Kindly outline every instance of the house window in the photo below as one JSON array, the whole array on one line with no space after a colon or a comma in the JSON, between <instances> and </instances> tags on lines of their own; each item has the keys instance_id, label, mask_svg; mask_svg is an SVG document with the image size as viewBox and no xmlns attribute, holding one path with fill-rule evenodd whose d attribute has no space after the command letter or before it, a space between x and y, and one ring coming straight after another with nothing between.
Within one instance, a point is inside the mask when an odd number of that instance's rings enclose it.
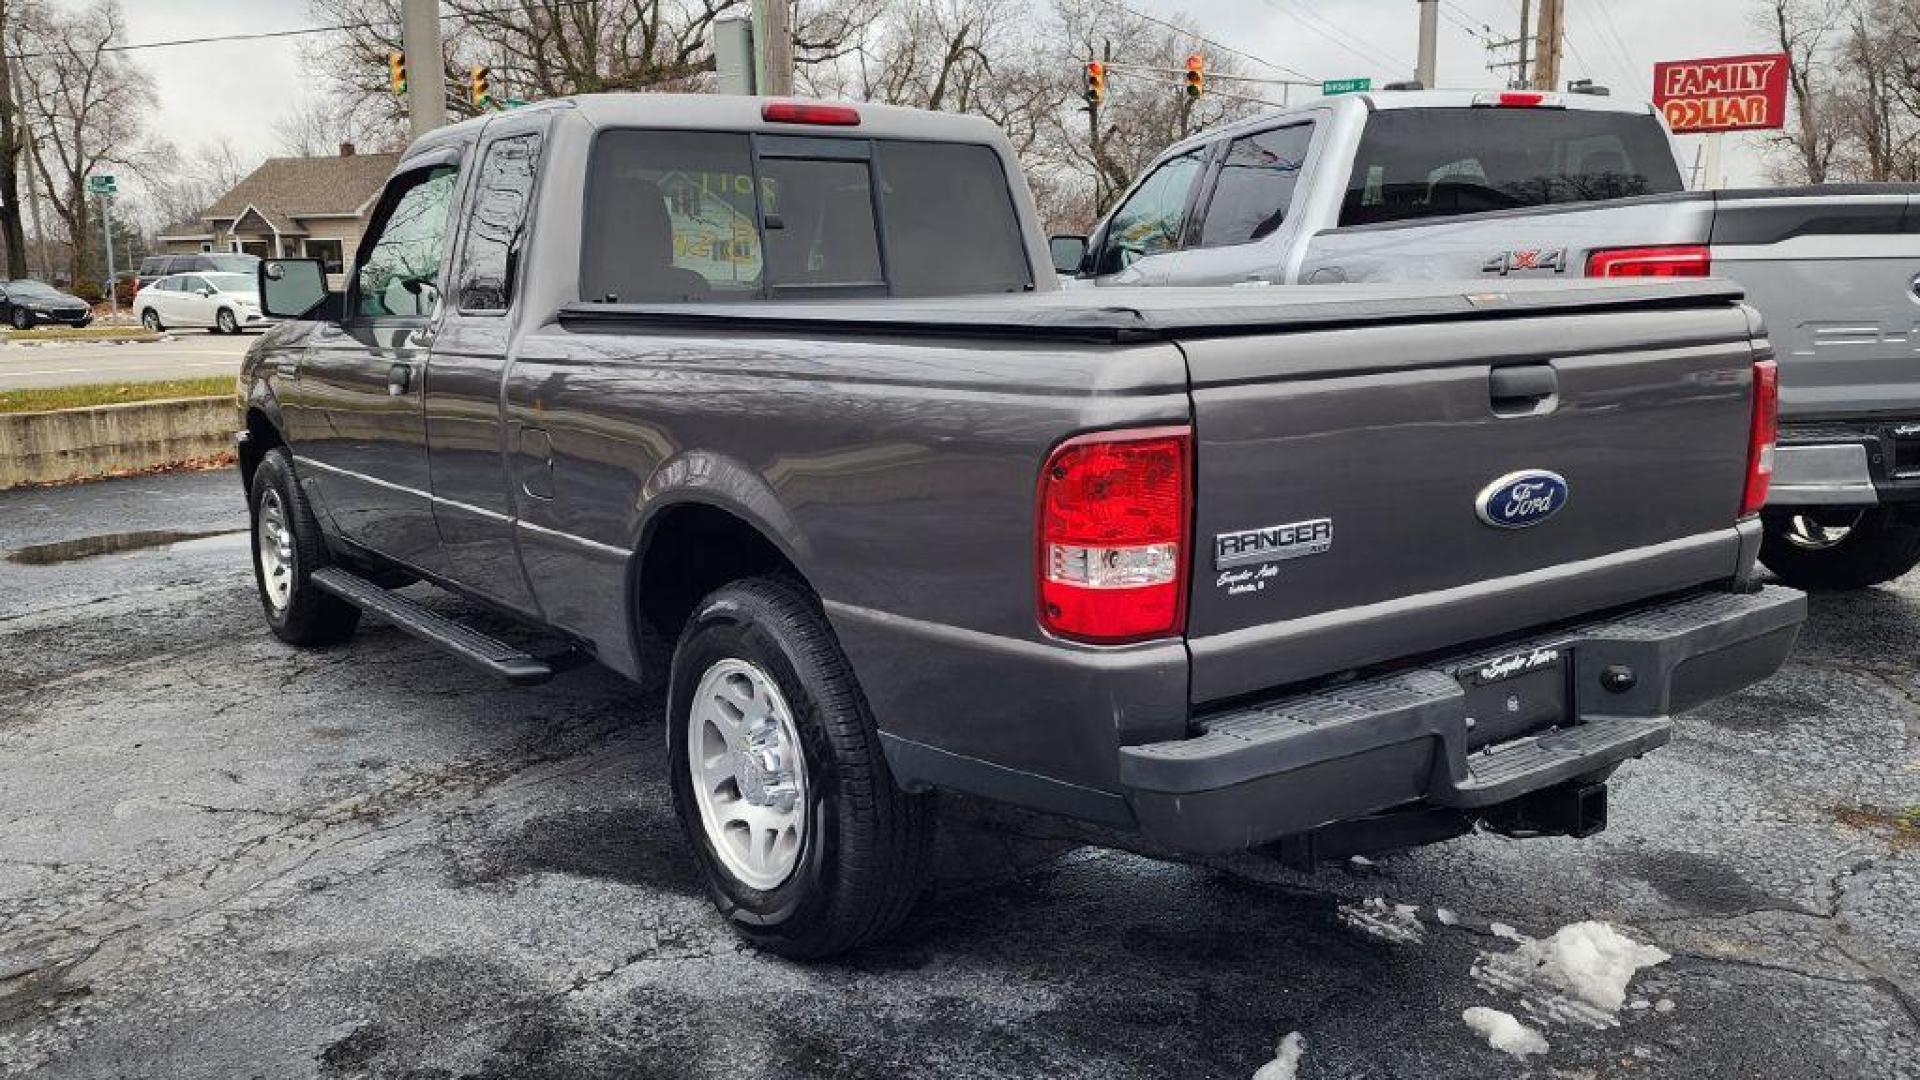
<instances>
[{"instance_id":1,"label":"house window","mask_svg":"<svg viewBox=\"0 0 1920 1080\"><path fill-rule=\"evenodd\" d=\"M244 251L243 245L241 241L237 239L231 239L229 242L229 251L236 253L240 253Z\"/></svg>"},{"instance_id":2,"label":"house window","mask_svg":"<svg viewBox=\"0 0 1920 1080\"><path fill-rule=\"evenodd\" d=\"M304 241L303 249L305 258L322 260L326 274L340 274L344 271L343 252L343 242L339 239L315 239L309 238Z\"/></svg>"},{"instance_id":3,"label":"house window","mask_svg":"<svg viewBox=\"0 0 1920 1080\"><path fill-rule=\"evenodd\" d=\"M199 250L204 253L213 252L213 244L209 241L204 241L199 244Z\"/></svg>"}]
</instances>

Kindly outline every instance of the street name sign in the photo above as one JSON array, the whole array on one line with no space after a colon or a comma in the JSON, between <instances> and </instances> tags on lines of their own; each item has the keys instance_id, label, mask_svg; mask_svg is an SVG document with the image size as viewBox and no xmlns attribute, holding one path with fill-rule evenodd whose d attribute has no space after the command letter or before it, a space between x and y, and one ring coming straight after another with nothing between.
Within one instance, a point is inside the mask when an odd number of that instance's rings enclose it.
<instances>
[{"instance_id":1,"label":"street name sign","mask_svg":"<svg viewBox=\"0 0 1920 1080\"><path fill-rule=\"evenodd\" d=\"M1324 96L1332 96L1342 94L1371 91L1373 81L1369 78L1363 77L1323 81L1321 89Z\"/></svg>"}]
</instances>

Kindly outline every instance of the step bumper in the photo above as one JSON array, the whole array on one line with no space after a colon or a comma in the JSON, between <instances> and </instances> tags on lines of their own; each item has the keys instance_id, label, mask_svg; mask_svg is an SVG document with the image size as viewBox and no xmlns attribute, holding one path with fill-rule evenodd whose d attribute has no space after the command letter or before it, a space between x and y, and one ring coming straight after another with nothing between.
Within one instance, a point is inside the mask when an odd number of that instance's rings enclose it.
<instances>
[{"instance_id":1,"label":"step bumper","mask_svg":"<svg viewBox=\"0 0 1920 1080\"><path fill-rule=\"evenodd\" d=\"M1143 832L1161 844L1197 854L1225 853L1393 808L1422 804L1478 811L1569 780L1601 773L1668 742L1673 715L1766 678L1784 662L1807 615L1804 594L1772 585L1750 593L1705 592L1660 602L1459 658L1278 699L1247 704L1203 717L1204 733L1188 739L1122 748L1119 776Z\"/></svg>"}]
</instances>

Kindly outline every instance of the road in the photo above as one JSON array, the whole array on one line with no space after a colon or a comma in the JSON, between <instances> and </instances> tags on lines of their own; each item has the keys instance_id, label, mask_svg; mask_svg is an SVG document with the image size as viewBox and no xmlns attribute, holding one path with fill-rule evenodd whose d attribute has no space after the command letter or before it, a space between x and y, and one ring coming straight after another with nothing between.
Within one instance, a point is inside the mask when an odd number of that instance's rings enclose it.
<instances>
[{"instance_id":1,"label":"road","mask_svg":"<svg viewBox=\"0 0 1920 1080\"><path fill-rule=\"evenodd\" d=\"M118 381L151 381L237 373L245 350L259 337L255 334L228 336L185 331L159 342L122 344L49 342L30 345L0 343L0 390Z\"/></svg>"},{"instance_id":2,"label":"road","mask_svg":"<svg viewBox=\"0 0 1920 1080\"><path fill-rule=\"evenodd\" d=\"M373 620L342 648L298 653L266 634L250 582L238 484L225 473L161 476L0 495L0 761L0 1073L56 1077L1000 1077L1251 1077L1290 1031L1306 1038L1301 1078L1908 1078L1920 1073L1920 849L1886 812L1920 804L1920 577L1862 595L1820 598L1797 656L1775 680L1683 718L1676 742L1617 774L1611 829L1592 840L1512 841L1490 835L1299 875L1253 855L1199 868L1053 839L1034 822L953 801L943 804L939 883L898 938L849 959L805 968L751 952L723 929L693 877L663 783L663 733L622 680L591 669L521 692L491 683ZM1585 919L1605 920L1673 955L1637 977L1617 1026L1539 1020L1552 1048L1522 1067L1468 1033L1466 1007L1554 1010L1553 987L1502 988L1472 974L1512 948L1494 923L1537 938ZM1418 907L1401 919L1365 918L1370 899ZM173 544L103 554L133 532Z\"/></svg>"}]
</instances>

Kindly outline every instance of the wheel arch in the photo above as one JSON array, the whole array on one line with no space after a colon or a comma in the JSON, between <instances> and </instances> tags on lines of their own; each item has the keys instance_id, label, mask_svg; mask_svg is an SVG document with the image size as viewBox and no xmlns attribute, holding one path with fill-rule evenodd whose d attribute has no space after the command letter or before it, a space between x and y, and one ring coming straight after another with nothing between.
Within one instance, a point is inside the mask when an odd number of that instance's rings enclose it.
<instances>
[{"instance_id":1,"label":"wheel arch","mask_svg":"<svg viewBox=\"0 0 1920 1080\"><path fill-rule=\"evenodd\" d=\"M642 684L650 694L665 693L666 667L680 634L701 598L730 582L758 576L781 576L813 589L792 552L777 539L779 532L747 513L714 500L690 496L673 499L655 509L647 518L629 571L627 593L631 640L635 643Z\"/></svg>"},{"instance_id":2,"label":"wheel arch","mask_svg":"<svg viewBox=\"0 0 1920 1080\"><path fill-rule=\"evenodd\" d=\"M246 405L243 419L245 438L239 442L237 457L244 489L251 493L254 476L260 463L268 452L275 448L289 445L283 430L283 420L278 402L272 395L256 385Z\"/></svg>"}]
</instances>

